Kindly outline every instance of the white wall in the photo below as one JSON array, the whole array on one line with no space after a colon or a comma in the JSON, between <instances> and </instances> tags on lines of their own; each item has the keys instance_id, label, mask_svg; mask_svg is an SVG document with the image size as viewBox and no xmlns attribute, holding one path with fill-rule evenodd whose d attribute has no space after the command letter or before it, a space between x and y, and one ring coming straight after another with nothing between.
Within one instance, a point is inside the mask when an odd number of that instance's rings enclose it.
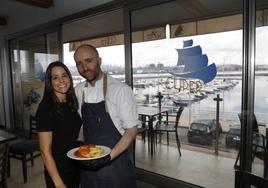
<instances>
[{"instance_id":1,"label":"white wall","mask_svg":"<svg viewBox=\"0 0 268 188\"><path fill-rule=\"evenodd\" d=\"M10 114L9 116L10 109L9 102L13 98L8 94L8 90L7 88L11 86L11 82L10 78L7 78L6 73L7 62L6 60L7 54L5 54L4 39L9 35L17 33L26 29L32 28L35 26L41 25L51 21L56 20L63 17L77 13L84 10L92 8L99 5L107 3L113 0L54 0L54 6L47 9L43 8L34 7L26 4L20 3L14 0L1 0L0 5L0 10L1 16L7 17L7 22L8 24L4 26L0 26L0 64L1 62L0 71L0 125L6 125L7 127L11 127ZM4 111L6 113L4 116Z\"/></svg>"}]
</instances>

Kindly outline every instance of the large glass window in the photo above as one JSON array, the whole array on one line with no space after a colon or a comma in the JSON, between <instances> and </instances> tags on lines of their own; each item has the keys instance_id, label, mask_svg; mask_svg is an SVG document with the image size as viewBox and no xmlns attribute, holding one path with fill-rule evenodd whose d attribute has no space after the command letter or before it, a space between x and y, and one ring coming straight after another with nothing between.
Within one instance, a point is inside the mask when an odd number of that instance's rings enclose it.
<instances>
[{"instance_id":1,"label":"large glass window","mask_svg":"<svg viewBox=\"0 0 268 188\"><path fill-rule=\"evenodd\" d=\"M135 10L131 11L133 71L133 89L141 110L145 105L149 109L167 109L169 124L165 123L167 119L165 115L153 117L153 127L150 126L149 121L141 113L142 128L147 129L137 137L136 150L136 165L141 168L188 182L206 187L233 187L234 173L234 166L239 146L239 135L235 129L240 124L238 116L241 110L242 62L242 1L234 1L231 6L223 1L217 5L213 6L205 1L198 3L184 3L177 1ZM179 107L184 107L178 126L175 125L176 115ZM223 99L219 103L218 118L216 98ZM150 151L150 142L153 142L153 152ZM181 144L181 157L177 149ZM173 128L178 134L170 132ZM179 139L179 145L177 135Z\"/></svg>"},{"instance_id":2,"label":"large glass window","mask_svg":"<svg viewBox=\"0 0 268 188\"><path fill-rule=\"evenodd\" d=\"M252 172L260 176L264 176L264 165L265 155L265 145L267 148L267 144L265 140L267 136L268 125L267 127L268 115L267 117L268 109L267 107L268 103L268 99L266 93L267 78L268 64L268 57L266 52L267 50L268 24L267 20L268 12L268 1L256 1L257 4L256 9L256 49L255 72L255 98L254 113L256 117L256 121L254 122L258 125L253 125L253 148L252 153L253 157L252 164ZM266 173L266 179L267 177L267 171Z\"/></svg>"},{"instance_id":3,"label":"large glass window","mask_svg":"<svg viewBox=\"0 0 268 188\"><path fill-rule=\"evenodd\" d=\"M13 82L13 96L14 100L15 122L15 129L24 130L29 130L29 115L35 115L38 105L41 99L43 94L44 82L44 77L45 71L49 63L53 61L59 60L59 44L58 35L56 32L24 40L15 40L11 41L11 48L12 66L13 76L12 74Z\"/></svg>"}]
</instances>

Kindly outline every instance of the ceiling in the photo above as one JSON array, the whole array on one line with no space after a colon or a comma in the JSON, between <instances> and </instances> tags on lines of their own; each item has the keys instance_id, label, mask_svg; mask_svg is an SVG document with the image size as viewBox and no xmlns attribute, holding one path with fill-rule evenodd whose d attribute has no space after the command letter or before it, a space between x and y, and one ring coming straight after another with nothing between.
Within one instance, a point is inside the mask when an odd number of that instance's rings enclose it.
<instances>
[{"instance_id":1,"label":"ceiling","mask_svg":"<svg viewBox=\"0 0 268 188\"><path fill-rule=\"evenodd\" d=\"M69 1L63 0L0 0L0 37L11 36L18 36L22 32L27 33L28 31L32 31L36 30L38 26L43 28L47 25L53 25L54 22L59 23L63 20L69 19L70 15L75 15L81 13L85 13L94 8L94 7L98 7L110 3L113 3L113 1L120 1L118 0L67 0Z\"/></svg>"},{"instance_id":2,"label":"ceiling","mask_svg":"<svg viewBox=\"0 0 268 188\"><path fill-rule=\"evenodd\" d=\"M190 21L222 16L225 15L237 14L242 12L242 0L226 0L222 1L208 0L176 0L171 2L137 10L131 12L132 21L132 29L136 30L148 28L174 23L181 23ZM91 17L84 18L80 20L63 24L63 41L67 42L91 38L108 35L110 34L123 32L123 10L115 10L117 11L107 12L107 13Z\"/></svg>"},{"instance_id":3,"label":"ceiling","mask_svg":"<svg viewBox=\"0 0 268 188\"><path fill-rule=\"evenodd\" d=\"M168 24L177 23L186 23L188 22L223 17L231 15L242 14L243 6L243 0L195 0L175 0L167 3L149 7L132 11L131 16L132 31L155 27ZM115 33L123 33L123 11L121 10L114 11L92 17L84 18L80 20L63 24L63 41L68 42L77 40L94 38L99 36L103 36ZM256 5L257 9L268 8L268 0L257 0Z\"/></svg>"},{"instance_id":4,"label":"ceiling","mask_svg":"<svg viewBox=\"0 0 268 188\"><path fill-rule=\"evenodd\" d=\"M133 11L131 12L132 19L132 29L136 30L153 27L160 25L175 23L183 23L192 21L201 20L235 14L242 13L243 0L191 0L175 0L171 2ZM114 33L123 33L123 10L119 9L114 11L79 19L81 20L70 21L67 23L63 23L63 41L66 42L74 41L108 35ZM21 10L32 5L19 2L20 1L44 1L42 0L1 0L0 13L0 28L5 27L4 23L8 24L10 19L15 16L16 11ZM268 7L268 0L256 0L257 8ZM41 8L35 5L37 12L41 9L57 9L56 6L45 8ZM45 0L49 3L54 0Z\"/></svg>"},{"instance_id":5,"label":"ceiling","mask_svg":"<svg viewBox=\"0 0 268 188\"><path fill-rule=\"evenodd\" d=\"M43 8L48 8L52 6L53 6L53 0L14 0L16 1L24 3L30 5Z\"/></svg>"},{"instance_id":6,"label":"ceiling","mask_svg":"<svg viewBox=\"0 0 268 188\"><path fill-rule=\"evenodd\" d=\"M27 6L34 6L40 8L48 8L52 6L53 6L53 0L8 0L10 1L5 0L1 0L0 13L0 26L4 26L8 23L8 19L13 16L15 11L22 9Z\"/></svg>"},{"instance_id":7,"label":"ceiling","mask_svg":"<svg viewBox=\"0 0 268 188\"><path fill-rule=\"evenodd\" d=\"M121 9L117 9L119 10L116 10L101 14L92 16L75 21L63 24L62 31L62 40L65 42L75 41L78 40L91 38L97 36L104 36L108 34L121 32L122 34L123 28L123 10Z\"/></svg>"},{"instance_id":8,"label":"ceiling","mask_svg":"<svg viewBox=\"0 0 268 188\"><path fill-rule=\"evenodd\" d=\"M154 25L167 23L178 22L184 22L192 20L198 20L207 18L212 17L216 17L220 15L233 14L242 11L242 0L226 0L222 1L208 0L176 0L171 2L134 11L132 15L133 19L132 18L133 27L145 27L149 25Z\"/></svg>"}]
</instances>

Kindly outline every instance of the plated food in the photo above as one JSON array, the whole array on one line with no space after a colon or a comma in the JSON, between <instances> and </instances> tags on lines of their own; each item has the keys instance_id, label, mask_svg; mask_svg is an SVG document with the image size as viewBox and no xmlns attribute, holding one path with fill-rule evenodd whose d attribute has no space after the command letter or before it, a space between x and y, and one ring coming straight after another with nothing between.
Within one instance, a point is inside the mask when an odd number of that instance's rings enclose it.
<instances>
[{"instance_id":1,"label":"plated food","mask_svg":"<svg viewBox=\"0 0 268 188\"><path fill-rule=\"evenodd\" d=\"M75 156L85 158L92 158L101 156L104 151L101 147L97 147L96 145L89 144L91 145L84 145L79 147L74 153Z\"/></svg>"},{"instance_id":2,"label":"plated food","mask_svg":"<svg viewBox=\"0 0 268 188\"><path fill-rule=\"evenodd\" d=\"M111 150L110 148L105 146L96 145L88 144L90 145L85 145L72 149L71 150L67 152L67 156L72 159L77 160L88 160L101 158L110 154Z\"/></svg>"}]
</instances>

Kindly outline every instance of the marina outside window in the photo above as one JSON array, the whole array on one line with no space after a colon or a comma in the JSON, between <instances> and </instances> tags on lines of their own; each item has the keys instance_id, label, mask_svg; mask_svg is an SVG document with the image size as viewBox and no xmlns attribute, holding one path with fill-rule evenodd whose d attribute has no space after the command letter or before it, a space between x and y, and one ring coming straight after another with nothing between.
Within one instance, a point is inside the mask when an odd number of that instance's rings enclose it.
<instances>
[{"instance_id":1,"label":"marina outside window","mask_svg":"<svg viewBox=\"0 0 268 188\"><path fill-rule=\"evenodd\" d=\"M207 15L211 13L205 5L200 3L200 11L196 14L185 4L174 1L171 2L131 11L132 40L133 88L139 106L145 106L158 109L160 104L162 109L168 109L168 120L175 121L176 110L181 106L185 107L179 121L178 133L181 144L181 158L178 154L175 134L168 135L164 133L155 135L155 153L150 161L146 154L136 154L136 165L141 168L188 182L206 187L221 187L221 179L229 180L230 184L222 187L233 187L233 167L238 151L237 147L226 146L226 135L232 125L239 124L238 114L241 110L242 72L242 2L236 1L231 8L223 2L220 10L214 7L214 13L232 12L223 16ZM139 134L137 140L138 152L148 152L146 145L150 138ZM218 95L223 100L219 104L219 125L216 121L217 108L215 99ZM201 181L196 178L189 178L188 174L194 174L195 170L202 174L202 178L209 181ZM158 126L159 118L154 118L153 127ZM211 163L207 163L207 157L215 154L215 158L211 157ZM193 161L187 159L193 159L193 155L200 156ZM213 178L205 174L218 174ZM221 163L225 164L224 170L220 169ZM216 162L219 156L222 162ZM161 104L159 100L159 94L161 94ZM166 120L164 115L160 121ZM161 17L156 15L161 11ZM207 173L202 173L205 168ZM146 21L140 19L146 17ZM145 122L145 129L148 124Z\"/></svg>"}]
</instances>

